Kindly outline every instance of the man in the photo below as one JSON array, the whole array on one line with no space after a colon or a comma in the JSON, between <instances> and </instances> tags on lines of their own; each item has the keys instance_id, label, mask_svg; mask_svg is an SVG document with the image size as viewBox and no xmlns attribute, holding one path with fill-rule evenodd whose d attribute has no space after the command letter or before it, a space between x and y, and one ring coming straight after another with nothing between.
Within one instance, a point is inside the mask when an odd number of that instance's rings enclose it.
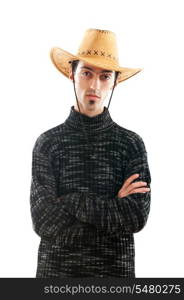
<instances>
[{"instance_id":1,"label":"man","mask_svg":"<svg viewBox=\"0 0 184 300\"><path fill-rule=\"evenodd\" d=\"M151 194L150 189L151 178L147 158L147 152L143 140L138 134L119 125L113 121L107 107L103 105L106 98L111 93L109 103L116 85L142 70L119 67L115 34L109 30L87 29L77 55L73 55L57 47L51 49L51 59L58 70L72 81L76 99L65 122L44 132L37 138L33 150L32 175L30 202L34 230L41 238L38 254L38 263L36 277L135 277L135 261L134 238L133 234L141 230L146 224L150 209Z\"/></svg>"}]
</instances>

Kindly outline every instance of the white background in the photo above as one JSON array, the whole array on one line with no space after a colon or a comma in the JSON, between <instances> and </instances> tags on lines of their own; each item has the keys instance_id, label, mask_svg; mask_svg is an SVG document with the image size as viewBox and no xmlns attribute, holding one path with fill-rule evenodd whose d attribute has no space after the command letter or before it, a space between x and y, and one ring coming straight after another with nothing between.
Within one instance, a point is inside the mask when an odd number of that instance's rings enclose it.
<instances>
[{"instance_id":1,"label":"white background","mask_svg":"<svg viewBox=\"0 0 184 300\"><path fill-rule=\"evenodd\" d=\"M1 131L0 163L1 169L0 234L0 277L35 277L38 247L40 239L33 230L30 213L29 198L31 175L32 148L37 137L43 132L65 121L75 100L72 83L55 68L50 59L49 54L51 47L57 46L75 54L86 29L93 28L110 30L116 33L119 50L120 66L144 68L142 72L123 82L116 87L110 106L111 118L120 125L138 133L145 142L152 179L152 199L150 215L147 224L143 230L135 234L136 262L136 277L184 277L184 238L183 231L184 227L183 158L184 149L183 144L183 104L184 98L183 85L184 55L183 30L184 26L182 1L146 0L109 1L105 0L81 1L44 0L30 1L13 1L3 0L0 5L0 93L1 107L0 111Z\"/></svg>"}]
</instances>

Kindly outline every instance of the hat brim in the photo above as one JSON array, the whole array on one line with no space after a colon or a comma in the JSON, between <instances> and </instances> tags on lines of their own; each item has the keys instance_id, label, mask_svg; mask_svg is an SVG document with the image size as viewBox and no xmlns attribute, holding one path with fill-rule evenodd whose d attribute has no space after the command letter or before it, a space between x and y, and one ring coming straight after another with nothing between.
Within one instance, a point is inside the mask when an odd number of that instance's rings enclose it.
<instances>
[{"instance_id":1,"label":"hat brim","mask_svg":"<svg viewBox=\"0 0 184 300\"><path fill-rule=\"evenodd\" d=\"M73 55L70 53L62 49L57 47L53 47L50 52L50 57L53 63L58 70L64 75L68 78L69 78L70 66L69 62L73 60L80 60L90 64L91 65L101 68L109 70L119 71L120 73L117 79L117 83L119 83L135 75L144 69L142 68L131 68L121 67L114 64L109 59L109 63L107 63L107 60L103 61L104 60L100 57L85 57L78 55Z\"/></svg>"}]
</instances>

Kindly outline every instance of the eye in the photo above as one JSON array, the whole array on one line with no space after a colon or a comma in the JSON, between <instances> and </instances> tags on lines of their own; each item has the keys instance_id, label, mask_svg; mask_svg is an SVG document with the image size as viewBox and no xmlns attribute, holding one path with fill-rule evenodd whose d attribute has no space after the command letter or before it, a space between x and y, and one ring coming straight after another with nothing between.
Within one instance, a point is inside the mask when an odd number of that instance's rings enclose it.
<instances>
[{"instance_id":1,"label":"eye","mask_svg":"<svg viewBox=\"0 0 184 300\"><path fill-rule=\"evenodd\" d=\"M90 72L89 71L85 71L81 73L83 74L81 75L88 76L89 73L90 75Z\"/></svg>"},{"instance_id":2,"label":"eye","mask_svg":"<svg viewBox=\"0 0 184 300\"><path fill-rule=\"evenodd\" d=\"M104 74L103 76L102 74L102 79L108 80L112 77L108 74Z\"/></svg>"}]
</instances>

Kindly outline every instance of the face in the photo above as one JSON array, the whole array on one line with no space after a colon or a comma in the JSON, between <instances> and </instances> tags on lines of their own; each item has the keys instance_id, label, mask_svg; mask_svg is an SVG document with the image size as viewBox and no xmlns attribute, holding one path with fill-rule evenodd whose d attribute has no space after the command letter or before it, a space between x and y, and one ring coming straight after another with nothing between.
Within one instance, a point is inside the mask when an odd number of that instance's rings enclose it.
<instances>
[{"instance_id":1,"label":"face","mask_svg":"<svg viewBox=\"0 0 184 300\"><path fill-rule=\"evenodd\" d=\"M74 73L75 79L75 84L76 92L79 104L80 110L82 113L93 116L98 114L102 112L104 108L103 103L105 99L109 94L112 90L114 82L115 76L115 72L113 71L102 69L91 65L82 61L79 61L75 74ZM78 111L78 106L75 102L74 108ZM70 79L73 80L72 72L70 70Z\"/></svg>"}]
</instances>

